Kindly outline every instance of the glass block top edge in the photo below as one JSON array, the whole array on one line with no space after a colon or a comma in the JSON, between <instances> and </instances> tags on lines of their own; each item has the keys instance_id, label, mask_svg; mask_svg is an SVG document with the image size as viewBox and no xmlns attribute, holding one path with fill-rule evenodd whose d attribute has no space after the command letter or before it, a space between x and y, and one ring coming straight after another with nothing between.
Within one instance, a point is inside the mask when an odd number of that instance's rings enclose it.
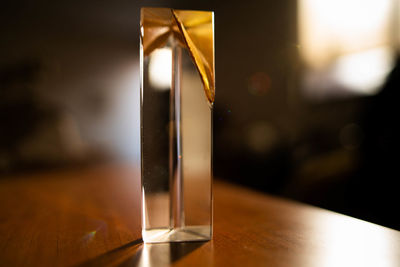
<instances>
[{"instance_id":1,"label":"glass block top edge","mask_svg":"<svg viewBox=\"0 0 400 267\"><path fill-rule=\"evenodd\" d=\"M198 71L204 86L204 92L211 107L214 103L215 93L214 41L214 15L213 11L182 10L169 8L163 8L143 7L141 10L141 41L143 45L143 50L144 56L148 55L155 49L164 44L171 35L175 37L189 52Z\"/></svg>"},{"instance_id":2,"label":"glass block top edge","mask_svg":"<svg viewBox=\"0 0 400 267\"><path fill-rule=\"evenodd\" d=\"M151 10L158 11L169 11L173 10L176 11L193 12L210 13L214 14L214 11L210 10L201 10L183 9L179 9L163 7L141 7L141 13L148 10L151 11Z\"/></svg>"}]
</instances>

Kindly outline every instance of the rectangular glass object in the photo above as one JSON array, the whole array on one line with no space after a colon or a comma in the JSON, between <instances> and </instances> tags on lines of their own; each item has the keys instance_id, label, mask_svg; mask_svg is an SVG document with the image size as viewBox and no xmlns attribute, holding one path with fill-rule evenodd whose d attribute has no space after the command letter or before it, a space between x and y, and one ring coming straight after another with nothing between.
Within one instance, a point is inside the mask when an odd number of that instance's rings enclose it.
<instances>
[{"instance_id":1,"label":"rectangular glass object","mask_svg":"<svg viewBox=\"0 0 400 267\"><path fill-rule=\"evenodd\" d=\"M212 235L212 110L215 93L214 52L214 31L213 12L178 10L167 8L141 8L141 15L141 157L142 189L142 236L145 243L195 241L210 240Z\"/></svg>"}]
</instances>

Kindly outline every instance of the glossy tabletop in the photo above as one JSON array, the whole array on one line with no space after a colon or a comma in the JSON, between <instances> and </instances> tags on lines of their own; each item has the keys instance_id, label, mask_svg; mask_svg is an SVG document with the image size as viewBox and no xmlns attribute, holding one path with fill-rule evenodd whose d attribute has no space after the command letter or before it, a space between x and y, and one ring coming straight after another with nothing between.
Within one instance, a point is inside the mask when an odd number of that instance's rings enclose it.
<instances>
[{"instance_id":1,"label":"glossy tabletop","mask_svg":"<svg viewBox=\"0 0 400 267\"><path fill-rule=\"evenodd\" d=\"M60 171L13 176L0 179L0 266L167 266L171 264L175 266L367 266L400 266L400 232L356 219L321 209L259 193L223 182L214 181L214 233L213 240L209 242L201 242L145 245L141 240L140 227L140 175L137 169L126 165L112 165L78 170Z\"/></svg>"}]
</instances>

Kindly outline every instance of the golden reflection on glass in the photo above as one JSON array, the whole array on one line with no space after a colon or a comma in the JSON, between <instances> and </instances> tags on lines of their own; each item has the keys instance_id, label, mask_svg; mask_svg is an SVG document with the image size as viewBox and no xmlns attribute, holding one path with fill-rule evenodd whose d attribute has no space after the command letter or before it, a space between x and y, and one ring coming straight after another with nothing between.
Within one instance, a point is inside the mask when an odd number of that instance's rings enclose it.
<instances>
[{"instance_id":1,"label":"golden reflection on glass","mask_svg":"<svg viewBox=\"0 0 400 267\"><path fill-rule=\"evenodd\" d=\"M151 54L155 49L163 47L167 44L171 36L178 42L180 46L187 48L191 56L200 75L204 88L205 93L211 105L214 101L215 94L214 51L213 12L186 10L178 10L167 8L142 8L141 13L141 35L143 56L145 57Z\"/></svg>"}]
</instances>

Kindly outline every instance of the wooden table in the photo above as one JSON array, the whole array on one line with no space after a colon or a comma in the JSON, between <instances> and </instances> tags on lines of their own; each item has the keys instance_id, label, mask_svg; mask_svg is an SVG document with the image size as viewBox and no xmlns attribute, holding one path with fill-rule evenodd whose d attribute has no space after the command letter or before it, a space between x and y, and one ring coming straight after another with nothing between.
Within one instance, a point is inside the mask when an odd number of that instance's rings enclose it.
<instances>
[{"instance_id":1,"label":"wooden table","mask_svg":"<svg viewBox=\"0 0 400 267\"><path fill-rule=\"evenodd\" d=\"M140 177L138 171L128 166L104 166L102 167L71 171L55 171L32 175L23 175L0 179L0 266L68 266L72 265L91 266L166 266L170 264L178 266L278 266L400 266L400 232L332 212L298 203L273 197L222 182L216 181L214 187L215 203L214 236L212 241L175 244L162 244L144 245L140 238Z\"/></svg>"}]
</instances>

